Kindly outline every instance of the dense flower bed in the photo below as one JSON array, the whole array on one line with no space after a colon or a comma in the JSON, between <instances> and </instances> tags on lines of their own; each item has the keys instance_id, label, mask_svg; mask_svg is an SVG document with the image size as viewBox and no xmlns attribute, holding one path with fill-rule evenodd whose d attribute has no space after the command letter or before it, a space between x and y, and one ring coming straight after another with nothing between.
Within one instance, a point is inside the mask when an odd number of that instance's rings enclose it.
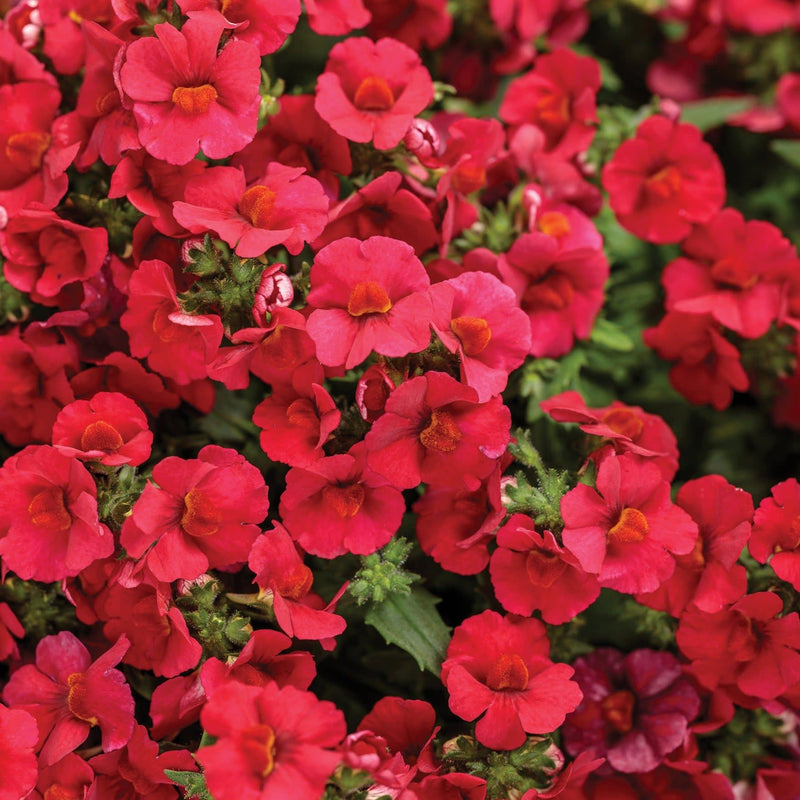
<instances>
[{"instance_id":1,"label":"dense flower bed","mask_svg":"<svg viewBox=\"0 0 800 800\"><path fill-rule=\"evenodd\" d=\"M800 225L791 204L800 202L800 7L794 0L303 0L27 0L0 2L0 568L0 800L506 800L795 800L800 797L800 484L792 475L800 455Z\"/></svg>"}]
</instances>

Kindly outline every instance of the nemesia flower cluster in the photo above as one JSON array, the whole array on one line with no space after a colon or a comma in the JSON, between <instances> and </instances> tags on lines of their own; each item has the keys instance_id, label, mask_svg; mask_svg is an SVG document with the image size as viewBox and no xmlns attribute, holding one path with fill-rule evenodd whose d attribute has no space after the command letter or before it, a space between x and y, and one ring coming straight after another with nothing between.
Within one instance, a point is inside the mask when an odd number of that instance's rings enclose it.
<instances>
[{"instance_id":1,"label":"nemesia flower cluster","mask_svg":"<svg viewBox=\"0 0 800 800\"><path fill-rule=\"evenodd\" d=\"M792 800L800 795L800 482L786 473L800 454L800 259L782 208L767 188L749 205L725 136L739 135L795 166L780 188L800 198L800 58L785 43L800 30L800 10L791 0L631 3L608 18L600 0L77 0L15 0L0 9L0 800L613 800ZM638 87L626 95L625 64L613 41L640 28L653 34Z\"/></svg>"}]
</instances>

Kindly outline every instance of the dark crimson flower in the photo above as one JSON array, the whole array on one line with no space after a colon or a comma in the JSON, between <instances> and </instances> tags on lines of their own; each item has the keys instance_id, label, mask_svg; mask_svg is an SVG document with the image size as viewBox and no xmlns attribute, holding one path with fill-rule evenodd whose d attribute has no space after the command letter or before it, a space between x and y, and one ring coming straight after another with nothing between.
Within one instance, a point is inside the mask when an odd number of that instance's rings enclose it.
<instances>
[{"instance_id":1,"label":"dark crimson flower","mask_svg":"<svg viewBox=\"0 0 800 800\"><path fill-rule=\"evenodd\" d=\"M386 403L385 412L373 425L365 438L369 465L399 489L414 488L422 481L437 486L453 486L475 490L494 469L496 462L505 452L509 440L510 412L498 395L485 403L477 403L477 393L444 373L433 371L405 382L390 395Z\"/></svg>"},{"instance_id":2,"label":"dark crimson flower","mask_svg":"<svg viewBox=\"0 0 800 800\"><path fill-rule=\"evenodd\" d=\"M257 539L251 550L248 565L255 574L254 582L259 586L261 596L271 597L276 622L287 635L301 639L323 640L324 649L332 649L335 642L331 639L346 629L346 620L333 612L338 595L326 606L319 596L311 592L313 577L311 569L305 564L288 532L280 523L276 522L273 529Z\"/></svg>"},{"instance_id":3,"label":"dark crimson flower","mask_svg":"<svg viewBox=\"0 0 800 800\"><path fill-rule=\"evenodd\" d=\"M119 322L129 337L131 355L140 358L147 357L148 365L157 372L183 385L207 376L207 364L216 353L222 338L222 323L217 315L185 314L178 302L173 270L168 264L159 260L141 261L129 282L130 295L127 307Z\"/></svg>"},{"instance_id":4,"label":"dark crimson flower","mask_svg":"<svg viewBox=\"0 0 800 800\"><path fill-rule=\"evenodd\" d=\"M104 228L90 228L65 220L41 204L31 203L11 219L5 229L0 232L0 249L5 257L3 269L6 280L16 288L31 295L32 300L50 305L66 284L91 278L100 270L108 252L108 235Z\"/></svg>"},{"instance_id":5,"label":"dark crimson flower","mask_svg":"<svg viewBox=\"0 0 800 800\"><path fill-rule=\"evenodd\" d=\"M490 609L480 614L469 618L455 629L442 669L441 679L449 691L449 707L456 715L468 721L481 717L474 730L479 742L492 749L511 750L525 743L526 733L548 733L559 727L567 714L577 706L582 696L577 684L571 680L573 669L565 664L554 664L549 658L549 642L543 625L539 620L510 616L505 618Z\"/></svg>"},{"instance_id":6,"label":"dark crimson flower","mask_svg":"<svg viewBox=\"0 0 800 800\"><path fill-rule=\"evenodd\" d=\"M779 617L783 609L783 602L777 594L768 591L747 595L728 608L715 613L709 613L690 606L681 617L675 640L683 653L692 662L688 670L704 688L713 690L719 687L737 689L746 695L763 700L774 699L800 680L800 620L796 612Z\"/></svg>"},{"instance_id":7,"label":"dark crimson flower","mask_svg":"<svg viewBox=\"0 0 800 800\"><path fill-rule=\"evenodd\" d=\"M307 323L307 330L317 347L317 357L325 366L343 366L348 370L364 361L372 351L391 357L398 357L423 350L430 342L431 301L426 291L430 284L427 272L409 244L377 235L362 242L354 238L345 238L332 243L318 252L311 273L311 288L307 300L312 310Z\"/></svg>"},{"instance_id":8,"label":"dark crimson flower","mask_svg":"<svg viewBox=\"0 0 800 800\"><path fill-rule=\"evenodd\" d=\"M105 800L110 797L140 797L149 800L173 800L175 796L175 783L165 774L165 770L197 771L197 765L188 750L167 750L159 756L159 744L150 738L144 726L137 724L130 739L124 748L108 754L95 756L88 761L96 776L86 795L86 800Z\"/></svg>"},{"instance_id":9,"label":"dark crimson flower","mask_svg":"<svg viewBox=\"0 0 800 800\"><path fill-rule=\"evenodd\" d=\"M320 115L338 133L355 142L372 142L378 150L387 150L399 144L415 116L433 100L433 85L430 75L416 52L395 39L385 38L375 42L367 38L355 37L340 42L331 49L325 69L317 81L315 108Z\"/></svg>"},{"instance_id":10,"label":"dark crimson flower","mask_svg":"<svg viewBox=\"0 0 800 800\"><path fill-rule=\"evenodd\" d=\"M24 710L16 708L10 709L0 703L0 773L3 777L0 787L0 800L19 800L26 797L36 783L38 772L37 759L34 752L37 745L38 733L36 719Z\"/></svg>"},{"instance_id":11,"label":"dark crimson flower","mask_svg":"<svg viewBox=\"0 0 800 800\"><path fill-rule=\"evenodd\" d=\"M586 573L572 554L558 544L550 531L536 532L532 520L522 514L514 514L497 532L497 548L491 556L490 573L495 595L505 610L516 614L529 616L537 609L541 611L543 620L550 624L561 624L567 622L590 605L599 595L600 587L595 576Z\"/></svg>"},{"instance_id":12,"label":"dark crimson flower","mask_svg":"<svg viewBox=\"0 0 800 800\"><path fill-rule=\"evenodd\" d=\"M136 466L147 460L150 455L153 437L144 414L135 402L123 394L111 392L99 392L89 400L77 400L65 406L59 413L53 427L53 445L65 455L78 457L84 460L95 460L110 467L125 464Z\"/></svg>"},{"instance_id":13,"label":"dark crimson flower","mask_svg":"<svg viewBox=\"0 0 800 800\"><path fill-rule=\"evenodd\" d=\"M485 800L487 788L486 780L474 775L456 772L438 776L426 776L414 789L419 800Z\"/></svg>"},{"instance_id":14,"label":"dark crimson flower","mask_svg":"<svg viewBox=\"0 0 800 800\"><path fill-rule=\"evenodd\" d=\"M140 37L128 46L119 72L121 89L130 100L141 143L151 155L173 164L186 164L200 151L214 159L230 156L252 140L256 132L259 106L260 62L258 47L248 42L232 39L218 52L220 37L227 24L224 20L205 15L190 18L179 30L165 22L154 27L155 37Z\"/></svg>"},{"instance_id":15,"label":"dark crimson flower","mask_svg":"<svg viewBox=\"0 0 800 800\"><path fill-rule=\"evenodd\" d=\"M493 275L483 272L469 271L453 279L432 285L430 292L433 308L432 328L447 349L459 356L462 381L477 391L479 401L484 402L505 390L509 373L521 365L530 349L530 322L526 314L518 307L514 292Z\"/></svg>"},{"instance_id":16,"label":"dark crimson flower","mask_svg":"<svg viewBox=\"0 0 800 800\"><path fill-rule=\"evenodd\" d=\"M601 771L590 776L584 787L581 797L587 800L648 800L656 798L660 800L734 800L735 794L728 777L721 773L708 771L708 766L704 762L682 761L677 763L667 762L650 771L638 773L603 775ZM777 800L778 795L774 796L762 800Z\"/></svg>"},{"instance_id":17,"label":"dark crimson flower","mask_svg":"<svg viewBox=\"0 0 800 800\"><path fill-rule=\"evenodd\" d=\"M584 432L599 437L608 444L594 451L591 457L599 463L610 451L620 454L628 451L658 466L665 480L671 481L678 469L678 451L676 437L666 423L660 416L646 412L638 406L629 406L619 401L614 401L607 407L595 409L587 407L583 399L577 391L567 391L541 402L540 407L556 421L566 423L577 423Z\"/></svg>"},{"instance_id":18,"label":"dark crimson flower","mask_svg":"<svg viewBox=\"0 0 800 800\"><path fill-rule=\"evenodd\" d=\"M319 459L304 469L294 468L286 475L286 488L280 499L280 516L293 538L307 552L330 559L348 552L363 555L374 552L388 542L399 528L405 509L405 502L400 491L367 467L363 443L357 443L349 453Z\"/></svg>"},{"instance_id":19,"label":"dark crimson flower","mask_svg":"<svg viewBox=\"0 0 800 800\"><path fill-rule=\"evenodd\" d=\"M232 167L213 167L188 181L184 194L185 202L175 202L173 206L175 219L188 230L194 233L215 232L241 256L251 258L259 256L275 245L282 244L295 256L300 252L305 242L315 239L323 230L327 221L328 199L320 183L304 174L303 167L289 167L273 162L255 183L247 188L243 171Z\"/></svg>"},{"instance_id":20,"label":"dark crimson flower","mask_svg":"<svg viewBox=\"0 0 800 800\"><path fill-rule=\"evenodd\" d=\"M543 151L567 159L586 150L593 139L597 121L596 108L596 95L601 83L599 64L592 57L578 55L566 48L538 57L533 69L510 83L499 109L499 117L510 126L511 140L522 125L532 125L544 135Z\"/></svg>"},{"instance_id":21,"label":"dark crimson flower","mask_svg":"<svg viewBox=\"0 0 800 800\"><path fill-rule=\"evenodd\" d=\"M328 223L323 233L312 244L317 249L348 236L364 240L372 236L385 236L404 241L411 245L419 257L436 243L439 237L433 222L431 210L420 198L405 188L400 188L403 178L400 173L391 171L381 175L331 209Z\"/></svg>"},{"instance_id":22,"label":"dark crimson flower","mask_svg":"<svg viewBox=\"0 0 800 800\"><path fill-rule=\"evenodd\" d=\"M662 244L680 241L690 234L693 224L708 222L721 208L725 198L725 183L723 169L715 152L702 138L699 130L691 125L672 121L663 116L652 116L640 124L634 138L622 143L602 171L602 183L609 195L609 202L620 224L627 230L646 241Z\"/></svg>"},{"instance_id":23,"label":"dark crimson flower","mask_svg":"<svg viewBox=\"0 0 800 800\"><path fill-rule=\"evenodd\" d=\"M451 33L453 22L445 0L371 0L364 0L366 7L372 16L367 31L372 38L391 37L406 44L415 51L419 51L423 45L431 49L437 48L444 43Z\"/></svg>"},{"instance_id":24,"label":"dark crimson flower","mask_svg":"<svg viewBox=\"0 0 800 800\"><path fill-rule=\"evenodd\" d=\"M269 508L268 491L260 471L234 450L208 444L199 453L197 459L165 458L154 467L152 475L153 483L148 483L123 526L120 542L130 556L137 559L145 555L147 565L158 580L169 582L181 578L192 581L208 569L244 563L260 530L258 525L265 517Z\"/></svg>"},{"instance_id":25,"label":"dark crimson flower","mask_svg":"<svg viewBox=\"0 0 800 800\"><path fill-rule=\"evenodd\" d=\"M4 602L0 604L0 663L11 658L15 659L19 657L19 651L14 638L22 638L25 634L25 630L9 606Z\"/></svg>"},{"instance_id":26,"label":"dark crimson flower","mask_svg":"<svg viewBox=\"0 0 800 800\"><path fill-rule=\"evenodd\" d=\"M91 475L78 460L65 456L53 447L31 445L6 460L0 471L0 555L5 569L12 569L20 578L47 582L58 581L76 575L96 559L109 556L114 550L114 541L110 530L97 518L97 487Z\"/></svg>"},{"instance_id":27,"label":"dark crimson flower","mask_svg":"<svg viewBox=\"0 0 800 800\"><path fill-rule=\"evenodd\" d=\"M331 200L336 201L339 196L339 175L350 175L352 164L348 141L336 132L315 112L313 95L284 95L278 99L280 109L277 114L268 118L267 123L256 135L253 141L233 156L230 162L231 166L243 168L248 183L253 183L267 172L268 165L273 162L293 167L301 167L320 182Z\"/></svg>"},{"instance_id":28,"label":"dark crimson flower","mask_svg":"<svg viewBox=\"0 0 800 800\"><path fill-rule=\"evenodd\" d=\"M779 109L788 124L797 131L800 131L800 72L794 72L782 75L776 86L776 101Z\"/></svg>"},{"instance_id":29,"label":"dark crimson flower","mask_svg":"<svg viewBox=\"0 0 800 800\"><path fill-rule=\"evenodd\" d=\"M753 505L751 494L731 485L720 475L710 475L685 483L677 493L676 504L688 512L699 526L699 536L692 553L676 556L676 571L655 593L637 596L636 600L652 608L666 611L676 617L691 603L704 611L715 612L740 598L746 592L746 572L743 566L735 564L750 536Z\"/></svg>"},{"instance_id":30,"label":"dark crimson flower","mask_svg":"<svg viewBox=\"0 0 800 800\"><path fill-rule=\"evenodd\" d=\"M565 749L573 756L586 752L593 756L605 756L612 767L621 772L647 772L658 766L666 755L681 745L687 735L688 725L700 710L700 700L696 691L684 676L680 662L671 653L642 649L626 654L612 648L603 647L575 660L575 677L583 693L583 700L573 713L567 716L562 729Z\"/></svg>"},{"instance_id":31,"label":"dark crimson flower","mask_svg":"<svg viewBox=\"0 0 800 800\"><path fill-rule=\"evenodd\" d=\"M698 526L685 511L672 504L670 497L670 485L663 477L656 466L629 453L618 456L608 456L600 463L596 481L597 491L584 484L580 484L565 494L561 502L561 511L565 526L562 535L563 545L576 556L584 570L597 575L601 586L630 594L654 591L673 573L675 566L673 554L685 554L692 551L698 536Z\"/></svg>"},{"instance_id":32,"label":"dark crimson flower","mask_svg":"<svg viewBox=\"0 0 800 800\"><path fill-rule=\"evenodd\" d=\"M279 687L273 683L258 688L231 683L218 689L203 708L201 719L204 730L216 739L215 744L198 750L197 758L203 768L209 790L217 800L284 800L289 797L299 800L317 800L323 793L327 779L341 759L338 748L346 733L345 717L331 702L318 700L312 693L299 690L292 686Z\"/></svg>"},{"instance_id":33,"label":"dark crimson flower","mask_svg":"<svg viewBox=\"0 0 800 800\"><path fill-rule=\"evenodd\" d=\"M94 725L100 727L103 751L115 750L124 746L131 737L134 726L134 704L131 691L121 671L114 669L131 645L124 636L93 663L88 650L70 631L41 639L36 649L36 663L22 666L12 674L3 691L3 701L27 711L35 717L39 730L40 759L42 766L49 766L64 757L85 741Z\"/></svg>"},{"instance_id":34,"label":"dark crimson flower","mask_svg":"<svg viewBox=\"0 0 800 800\"><path fill-rule=\"evenodd\" d=\"M537 357L558 357L569 352L575 340L588 338L604 298L604 286L609 274L608 263L600 248L584 247L571 248L567 241L563 244L555 237L539 232L524 234L515 241L508 253L500 255L498 266L501 277L515 292L522 309L529 315L531 323L531 354Z\"/></svg>"},{"instance_id":35,"label":"dark crimson flower","mask_svg":"<svg viewBox=\"0 0 800 800\"><path fill-rule=\"evenodd\" d=\"M764 499L756 510L752 534L747 546L751 554L761 564L768 562L778 577L791 583L795 589L800 590L800 483L793 478L777 484L771 490L771 496Z\"/></svg>"},{"instance_id":36,"label":"dark crimson flower","mask_svg":"<svg viewBox=\"0 0 800 800\"><path fill-rule=\"evenodd\" d=\"M605 758L593 759L587 752L582 752L559 773L548 788L543 790L531 789L524 793L521 800L535 800L539 798L547 799L563 795L572 798L574 792L580 790L590 773L605 763ZM581 800L585 800L585 796L581 795ZM622 800L622 798L615 798L615 800Z\"/></svg>"},{"instance_id":37,"label":"dark crimson flower","mask_svg":"<svg viewBox=\"0 0 800 800\"><path fill-rule=\"evenodd\" d=\"M744 221L740 212L726 207L705 224L696 226L681 246L685 255L668 264L662 276L662 283L666 291L666 306L668 311L709 314L722 325L747 338L762 337L779 315L784 292L782 278L797 269L798 260L795 248L774 225L761 221Z\"/></svg>"},{"instance_id":38,"label":"dark crimson flower","mask_svg":"<svg viewBox=\"0 0 800 800\"><path fill-rule=\"evenodd\" d=\"M669 379L673 387L691 402L698 404L710 403L719 411L730 405L734 390L747 391L749 380L741 363L740 354L736 346L724 338L710 314L694 314L669 312L656 327L643 331L643 341L665 359L678 362L670 368Z\"/></svg>"}]
</instances>

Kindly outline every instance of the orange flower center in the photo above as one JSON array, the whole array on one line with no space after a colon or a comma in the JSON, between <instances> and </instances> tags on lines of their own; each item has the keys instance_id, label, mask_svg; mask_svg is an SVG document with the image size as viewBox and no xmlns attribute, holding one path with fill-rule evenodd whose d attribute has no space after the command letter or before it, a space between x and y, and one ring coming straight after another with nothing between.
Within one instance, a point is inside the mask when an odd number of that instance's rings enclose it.
<instances>
[{"instance_id":1,"label":"orange flower center","mask_svg":"<svg viewBox=\"0 0 800 800\"><path fill-rule=\"evenodd\" d=\"M239 202L238 208L240 213L255 227L265 229L271 228L274 206L277 195L275 191L263 185L256 185L246 190Z\"/></svg>"},{"instance_id":2,"label":"orange flower center","mask_svg":"<svg viewBox=\"0 0 800 800\"><path fill-rule=\"evenodd\" d=\"M357 89L353 98L353 105L361 111L374 111L381 112L389 110L396 102L391 88L383 78L376 76L368 76L362 80Z\"/></svg>"},{"instance_id":3,"label":"orange flower center","mask_svg":"<svg viewBox=\"0 0 800 800\"><path fill-rule=\"evenodd\" d=\"M79 789L72 789L57 783L54 783L44 791L43 800L81 800L84 796L83 786Z\"/></svg>"},{"instance_id":4,"label":"orange flower center","mask_svg":"<svg viewBox=\"0 0 800 800\"><path fill-rule=\"evenodd\" d=\"M67 681L68 688L67 703L70 712L77 718L94 725L98 725L98 718L92 714L92 710L88 708L87 701L87 691L84 673L80 673L76 672L68 676Z\"/></svg>"},{"instance_id":5,"label":"orange flower center","mask_svg":"<svg viewBox=\"0 0 800 800\"><path fill-rule=\"evenodd\" d=\"M609 695L602 700L600 705L603 718L609 723L614 730L620 733L626 733L633 728L633 714L635 703L635 697L629 690L620 690Z\"/></svg>"},{"instance_id":6,"label":"orange flower center","mask_svg":"<svg viewBox=\"0 0 800 800\"><path fill-rule=\"evenodd\" d=\"M562 124L569 121L570 117L570 105L568 96L560 91L554 91L553 90L543 92L536 102L537 113L540 120L550 124Z\"/></svg>"},{"instance_id":7,"label":"orange flower center","mask_svg":"<svg viewBox=\"0 0 800 800\"><path fill-rule=\"evenodd\" d=\"M536 223L538 230L552 237L557 238L564 236L570 233L571 227L567 218L563 213L557 212L545 212L538 218Z\"/></svg>"},{"instance_id":8,"label":"orange flower center","mask_svg":"<svg viewBox=\"0 0 800 800\"><path fill-rule=\"evenodd\" d=\"M663 199L667 199L673 197L680 191L682 184L682 179L679 170L674 166L668 165L657 172L645 180L645 187L653 194Z\"/></svg>"},{"instance_id":9,"label":"orange flower center","mask_svg":"<svg viewBox=\"0 0 800 800\"><path fill-rule=\"evenodd\" d=\"M5 149L6 156L15 168L25 172L34 172L40 169L44 155L50 145L51 137L49 133L41 131L24 131L9 135Z\"/></svg>"},{"instance_id":10,"label":"orange flower center","mask_svg":"<svg viewBox=\"0 0 800 800\"><path fill-rule=\"evenodd\" d=\"M35 495L29 504L28 511L32 523L36 526L58 531L67 530L72 525L72 518L65 506L63 492L59 487L52 486L41 491Z\"/></svg>"},{"instance_id":11,"label":"orange flower center","mask_svg":"<svg viewBox=\"0 0 800 800\"><path fill-rule=\"evenodd\" d=\"M357 514L364 502L365 490L361 484L351 484L346 486L326 485L322 492L324 502L331 507L343 519L351 518Z\"/></svg>"},{"instance_id":12,"label":"orange flower center","mask_svg":"<svg viewBox=\"0 0 800 800\"><path fill-rule=\"evenodd\" d=\"M196 488L189 491L184 498L184 509L181 519L181 525L185 532L191 536L200 537L212 535L218 531L221 518L220 512L212 501L204 494Z\"/></svg>"},{"instance_id":13,"label":"orange flower center","mask_svg":"<svg viewBox=\"0 0 800 800\"><path fill-rule=\"evenodd\" d=\"M123 439L117 429L110 424L102 420L99 420L88 425L81 436L80 443L81 449L85 451L99 450L109 452L116 452L124 443Z\"/></svg>"},{"instance_id":14,"label":"orange flower center","mask_svg":"<svg viewBox=\"0 0 800 800\"><path fill-rule=\"evenodd\" d=\"M283 597L293 600L298 600L307 595L311 588L313 581L313 575L311 569L302 563L298 563L293 569L282 574L276 584L277 591Z\"/></svg>"},{"instance_id":15,"label":"orange flower center","mask_svg":"<svg viewBox=\"0 0 800 800\"><path fill-rule=\"evenodd\" d=\"M288 421L291 425L311 431L317 430L319 425L319 419L315 407L309 399L305 398L299 398L291 403L286 410L286 416Z\"/></svg>"},{"instance_id":16,"label":"orange flower center","mask_svg":"<svg viewBox=\"0 0 800 800\"><path fill-rule=\"evenodd\" d=\"M460 339L464 354L471 357L480 354L487 346L491 338L491 330L486 320L482 318L466 317L457 317L451 320L450 329Z\"/></svg>"},{"instance_id":17,"label":"orange flower center","mask_svg":"<svg viewBox=\"0 0 800 800\"><path fill-rule=\"evenodd\" d=\"M240 735L240 749L253 772L262 778L266 778L274 769L276 749L274 729L266 724L257 724L244 729Z\"/></svg>"},{"instance_id":18,"label":"orange flower center","mask_svg":"<svg viewBox=\"0 0 800 800\"><path fill-rule=\"evenodd\" d=\"M616 524L609 529L608 534L608 541L620 544L624 544L640 542L645 539L649 531L648 523L644 514L639 509L624 507Z\"/></svg>"},{"instance_id":19,"label":"orange flower center","mask_svg":"<svg viewBox=\"0 0 800 800\"><path fill-rule=\"evenodd\" d=\"M423 429L419 435L420 442L427 448L443 452L453 452L456 448L458 443L463 437L461 432L452 414L446 411L434 410L431 414L429 424Z\"/></svg>"},{"instance_id":20,"label":"orange flower center","mask_svg":"<svg viewBox=\"0 0 800 800\"><path fill-rule=\"evenodd\" d=\"M494 663L487 674L486 685L494 691L521 691L527 688L529 677L529 673L525 663L521 656L515 653L503 653Z\"/></svg>"},{"instance_id":21,"label":"orange flower center","mask_svg":"<svg viewBox=\"0 0 800 800\"><path fill-rule=\"evenodd\" d=\"M528 554L526 560L526 569L527 575L532 584L548 589L566 570L567 564L557 554L540 550L531 550Z\"/></svg>"},{"instance_id":22,"label":"orange flower center","mask_svg":"<svg viewBox=\"0 0 800 800\"><path fill-rule=\"evenodd\" d=\"M569 280L566 276L558 274L549 274L540 282L532 284L525 292L523 299L523 305L531 310L545 309L560 310L566 307L572 302L574 295L574 290Z\"/></svg>"},{"instance_id":23,"label":"orange flower center","mask_svg":"<svg viewBox=\"0 0 800 800\"><path fill-rule=\"evenodd\" d=\"M473 161L468 161L454 168L451 178L453 188L458 192L462 194L467 195L480 189L486 184L486 170L480 163Z\"/></svg>"},{"instance_id":24,"label":"orange flower center","mask_svg":"<svg viewBox=\"0 0 800 800\"><path fill-rule=\"evenodd\" d=\"M105 115L120 105L118 90L115 89L106 93L97 99L96 104L96 110L98 114Z\"/></svg>"},{"instance_id":25,"label":"orange flower center","mask_svg":"<svg viewBox=\"0 0 800 800\"><path fill-rule=\"evenodd\" d=\"M218 94L214 86L207 83L205 84L191 87L179 86L174 89L171 98L174 105L178 106L184 113L192 115L198 114L206 112L217 98Z\"/></svg>"},{"instance_id":26,"label":"orange flower center","mask_svg":"<svg viewBox=\"0 0 800 800\"><path fill-rule=\"evenodd\" d=\"M387 293L381 285L373 281L362 281L355 285L352 290L348 301L347 310L351 316L357 317L367 314L388 312L392 307L392 303Z\"/></svg>"},{"instance_id":27,"label":"orange flower center","mask_svg":"<svg viewBox=\"0 0 800 800\"><path fill-rule=\"evenodd\" d=\"M712 265L710 273L713 280L736 289L746 290L754 286L758 281L758 275L754 273L750 265L735 257L721 259Z\"/></svg>"},{"instance_id":28,"label":"orange flower center","mask_svg":"<svg viewBox=\"0 0 800 800\"><path fill-rule=\"evenodd\" d=\"M644 425L639 416L634 412L629 409L620 408L616 408L609 411L601 417L601 422L611 428L614 432L627 437L633 441L637 441L643 431Z\"/></svg>"},{"instance_id":29,"label":"orange flower center","mask_svg":"<svg viewBox=\"0 0 800 800\"><path fill-rule=\"evenodd\" d=\"M175 309L165 304L157 307L154 314L152 324L153 330L160 340L164 342L169 342L179 338L182 334L181 327L170 320L169 316Z\"/></svg>"}]
</instances>

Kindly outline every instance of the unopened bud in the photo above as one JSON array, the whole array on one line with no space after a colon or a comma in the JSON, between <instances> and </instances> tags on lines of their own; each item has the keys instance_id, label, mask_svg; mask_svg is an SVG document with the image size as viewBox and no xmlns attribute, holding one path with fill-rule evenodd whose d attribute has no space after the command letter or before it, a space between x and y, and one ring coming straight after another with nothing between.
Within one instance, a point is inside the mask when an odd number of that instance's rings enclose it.
<instances>
[{"instance_id":1,"label":"unopened bud","mask_svg":"<svg viewBox=\"0 0 800 800\"><path fill-rule=\"evenodd\" d=\"M421 161L435 159L439 153L440 141L438 133L432 124L424 119L416 118L411 123L404 137L404 146Z\"/></svg>"}]
</instances>

